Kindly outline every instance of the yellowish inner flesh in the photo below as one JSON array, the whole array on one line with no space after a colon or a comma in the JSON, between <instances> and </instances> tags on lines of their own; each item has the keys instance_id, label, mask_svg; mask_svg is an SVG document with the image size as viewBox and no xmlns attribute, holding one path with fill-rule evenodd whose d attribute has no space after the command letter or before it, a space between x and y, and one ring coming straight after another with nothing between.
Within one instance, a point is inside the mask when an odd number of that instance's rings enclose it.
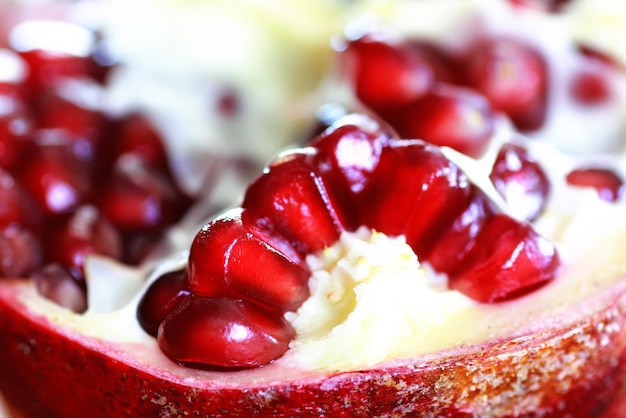
<instances>
[{"instance_id":1,"label":"yellowish inner flesh","mask_svg":"<svg viewBox=\"0 0 626 418\"><path fill-rule=\"evenodd\" d=\"M599 200L589 191L573 191L571 196L577 209L567 216L549 209L539 225L544 232L556 240L564 265L558 277L545 287L519 299L495 304L481 304L456 291L447 289L445 279L424 267L402 237L391 237L365 229L343 234L338 242L319 255L307 258L313 273L310 280L311 296L296 312L286 314L298 333L283 361L294 362L303 368L341 370L365 369L387 361L403 359L526 332L539 328L563 326L564 321L575 321L603 307L586 301L626 276L626 261L619 250L626 247L626 219L623 215L624 205L607 203Z\"/></svg>"},{"instance_id":2,"label":"yellowish inner flesh","mask_svg":"<svg viewBox=\"0 0 626 418\"><path fill-rule=\"evenodd\" d=\"M324 368L337 367L350 369L371 366L393 358L405 357L415 351L415 343L425 338L440 326L463 311L476 304L459 292L446 290L445 283L428 282L430 275L421 267L416 255L402 237L389 237L381 233L363 228L354 233L345 232L336 244L326 250L319 256L310 256L307 261L312 271L310 285L312 294L296 313L287 314L299 335L292 346L304 358L317 366Z\"/></svg>"}]
</instances>

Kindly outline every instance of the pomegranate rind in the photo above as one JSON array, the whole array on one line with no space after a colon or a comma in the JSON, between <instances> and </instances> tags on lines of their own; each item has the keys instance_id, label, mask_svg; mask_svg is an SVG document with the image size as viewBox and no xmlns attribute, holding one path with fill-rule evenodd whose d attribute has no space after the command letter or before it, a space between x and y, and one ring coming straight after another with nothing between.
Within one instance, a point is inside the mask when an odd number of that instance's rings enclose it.
<instances>
[{"instance_id":1,"label":"pomegranate rind","mask_svg":"<svg viewBox=\"0 0 626 418\"><path fill-rule=\"evenodd\" d=\"M431 416L532 417L536 416L577 417L602 416L626 375L626 285L619 283L591 298L559 318L509 339L490 340L479 345L469 345L355 372L307 371L288 366L280 360L261 368L226 372L185 369L169 362L154 344L105 340L80 334L59 315L47 315L31 307L44 303L29 283L17 280L4 280L0 286L0 387L30 417L44 417L204 416L208 417L259 416L287 417L302 416L365 417L377 416L412 417Z\"/></svg>"}]
</instances>

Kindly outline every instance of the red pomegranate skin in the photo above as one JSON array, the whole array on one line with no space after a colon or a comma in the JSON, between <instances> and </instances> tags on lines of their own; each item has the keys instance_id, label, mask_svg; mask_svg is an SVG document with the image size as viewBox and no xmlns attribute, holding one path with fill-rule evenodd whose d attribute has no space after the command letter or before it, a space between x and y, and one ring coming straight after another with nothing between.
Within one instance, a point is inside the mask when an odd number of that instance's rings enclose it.
<instances>
[{"instance_id":1,"label":"red pomegranate skin","mask_svg":"<svg viewBox=\"0 0 626 418\"><path fill-rule=\"evenodd\" d=\"M618 392L626 373L626 286L621 284L585 302L587 316L572 312L510 339L469 346L355 372L313 372L289 368L279 360L263 368L227 372L191 370L170 363L151 345L114 344L80 335L51 323L49 319L28 310L26 303L33 303L32 286L21 281L6 279L0 286L0 387L30 417L96 418L101 417L317 417L559 417L611 417L603 411L619 411L619 404L610 406L611 397Z\"/></svg>"}]
</instances>

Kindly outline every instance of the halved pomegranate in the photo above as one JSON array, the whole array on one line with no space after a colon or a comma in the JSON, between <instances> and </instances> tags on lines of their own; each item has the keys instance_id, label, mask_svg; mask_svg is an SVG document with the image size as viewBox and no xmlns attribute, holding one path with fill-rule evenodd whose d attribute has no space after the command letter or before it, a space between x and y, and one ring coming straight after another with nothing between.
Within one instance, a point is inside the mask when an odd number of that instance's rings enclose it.
<instances>
[{"instance_id":1,"label":"halved pomegranate","mask_svg":"<svg viewBox=\"0 0 626 418\"><path fill-rule=\"evenodd\" d=\"M308 148L280 154L247 190L241 208L229 211L205 225L195 238L189 256L186 287L191 293L186 302L173 303L169 314L157 313L161 323L158 334L159 343L167 355L177 362L215 367L248 367L269 363L285 353L293 336L288 325L276 323L276 317L298 309L316 287L307 282L312 270L303 261L326 252L347 233L354 232L360 225L390 236L402 236L420 261L426 260L438 241L460 232L454 221L471 205L475 187L462 171L433 145L417 140L401 140L390 136L373 120L365 121L364 117L349 116L330 127ZM494 302L514 298L544 285L555 277L560 261L554 246L525 225L503 214L495 214L484 222L480 218L470 219L472 232L455 238L463 241L464 255L439 273L449 274L449 286L480 302ZM224 329L239 330L250 338L226 338ZM205 343L192 344L194 336L216 342L209 350ZM203 316L208 335L202 338L197 316ZM259 322L263 316L272 325L269 330ZM177 299L180 292L172 292L169 300ZM139 311L140 318L150 317L146 311ZM236 301L245 301L244 305L232 305Z\"/></svg>"},{"instance_id":2,"label":"halved pomegranate","mask_svg":"<svg viewBox=\"0 0 626 418\"><path fill-rule=\"evenodd\" d=\"M525 137L503 144L495 109L515 122L508 129L535 129L545 121L544 83L521 92L507 80L481 79L498 55L475 53L478 63L471 84L457 62L435 59L439 45L410 43L384 44L365 36L347 47L368 64L358 69L357 96L385 121L357 114L335 119L308 146L280 153L246 189L240 204L196 227L197 212L179 222L193 200L177 187L159 133L141 113L112 118L93 107L82 108L60 93L68 80L107 83L103 68L93 71L94 57L53 56L39 48L20 54L32 70L16 97L19 112L8 116L20 129L7 131L7 143L19 143L19 157L8 155L0 177L0 191L9 206L0 210L3 274L0 285L0 390L27 417L196 416L479 417L619 417L626 378L626 266L622 252L626 223L623 199L603 199L584 194L591 211L560 207L550 200L550 188L568 183L619 194L624 186L607 173L565 177L556 164L544 173ZM249 110L225 97L222 117ZM193 209L205 215L220 204L211 195ZM536 71L535 53L524 45L515 50L530 60L520 63ZM541 99L525 109L516 100L538 93ZM184 247L182 253L153 252L153 257L141 257L160 244L158 250ZM34 219L24 216L23 207L37 207ZM493 203L499 191L507 205ZM458 155L447 146L481 159Z\"/></svg>"}]
</instances>

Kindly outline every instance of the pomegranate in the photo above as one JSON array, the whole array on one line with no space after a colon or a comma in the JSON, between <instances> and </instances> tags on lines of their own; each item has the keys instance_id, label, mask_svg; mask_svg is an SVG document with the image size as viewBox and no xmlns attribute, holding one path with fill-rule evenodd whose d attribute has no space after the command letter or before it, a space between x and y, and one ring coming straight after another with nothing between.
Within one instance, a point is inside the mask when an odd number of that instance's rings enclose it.
<instances>
[{"instance_id":1,"label":"pomegranate","mask_svg":"<svg viewBox=\"0 0 626 418\"><path fill-rule=\"evenodd\" d=\"M120 114L105 112L86 90L104 93L119 73L94 45L86 51L48 50L47 43L23 45L19 30L7 45L10 58L30 72L0 83L0 95L7 95L10 111L0 115L0 253L0 388L14 410L27 417L194 416L280 416L615 417L623 415L626 374L626 284L622 155L571 157L538 145L560 115L553 95L560 92L595 110L620 105L620 90L602 92L593 79L554 76L555 57L534 41L495 33L487 26L458 46L410 35L387 39L374 30L344 43L338 57L349 91L346 107L315 126L316 136L303 147L281 152L247 185L218 181L230 172L200 179L201 194L190 194L181 171L195 165L222 166L185 153L161 136L174 126L134 108ZM208 105L235 139L236 125L251 107L245 91L226 87ZM569 2L552 15L533 1L501 1L513 15L555 19L568 12ZM223 158L241 171L250 169L236 156ZM602 73L612 83L619 73L615 68ZM229 191L243 193L234 203Z\"/></svg>"}]
</instances>

